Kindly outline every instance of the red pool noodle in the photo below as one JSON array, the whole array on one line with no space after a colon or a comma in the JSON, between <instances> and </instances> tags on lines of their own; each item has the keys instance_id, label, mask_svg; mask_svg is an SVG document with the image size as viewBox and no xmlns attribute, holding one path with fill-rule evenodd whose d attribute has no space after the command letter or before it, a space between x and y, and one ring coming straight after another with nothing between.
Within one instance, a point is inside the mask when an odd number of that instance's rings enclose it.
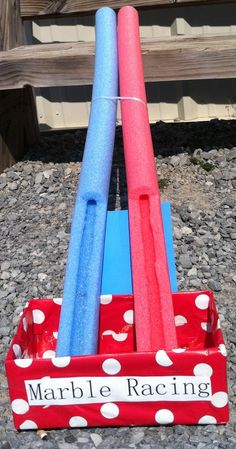
<instances>
[{"instance_id":1,"label":"red pool noodle","mask_svg":"<svg viewBox=\"0 0 236 449\"><path fill-rule=\"evenodd\" d=\"M137 10L129 6L121 9L118 16L118 42L120 85L120 97L134 97L143 101L122 100L121 105L125 159L127 180L131 245L133 284L134 291L136 338L137 350L143 352L177 348L177 342L171 291L168 269L161 212L160 198L147 108L139 33L139 22Z\"/></svg>"}]
</instances>

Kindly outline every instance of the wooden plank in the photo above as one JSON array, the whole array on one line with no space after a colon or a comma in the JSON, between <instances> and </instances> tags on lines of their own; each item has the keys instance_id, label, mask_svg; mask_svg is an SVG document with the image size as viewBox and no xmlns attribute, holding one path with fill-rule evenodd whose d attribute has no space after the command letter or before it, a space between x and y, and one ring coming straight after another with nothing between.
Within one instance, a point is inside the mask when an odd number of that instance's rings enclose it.
<instances>
[{"instance_id":1,"label":"wooden plank","mask_svg":"<svg viewBox=\"0 0 236 449\"><path fill-rule=\"evenodd\" d=\"M142 41L142 49L145 77L145 81L159 81L232 78L236 77L236 34L232 35L221 35L202 37L174 37L163 39L146 39ZM0 54L0 90L21 88L28 84L37 87L82 85L91 84L93 79L94 57L94 43L63 43L61 44L48 44L20 47Z\"/></svg>"},{"instance_id":2,"label":"wooden plank","mask_svg":"<svg viewBox=\"0 0 236 449\"><path fill-rule=\"evenodd\" d=\"M38 124L36 118L36 110L31 88L29 87L26 89L17 89L0 92L0 172L15 163L24 153L25 145L34 143L39 137ZM0 5L0 55L3 50L9 50L14 47L21 45L23 41L22 27L22 23L20 15L19 2L14 0L1 0Z\"/></svg>"},{"instance_id":3,"label":"wooden plank","mask_svg":"<svg viewBox=\"0 0 236 449\"><path fill-rule=\"evenodd\" d=\"M16 47L22 44L23 40L23 30L21 24L19 7L19 3L12 0L1 0L0 5L0 51L7 50L11 48ZM16 3L15 8L15 12L14 9L14 3ZM14 32L11 31L14 30Z\"/></svg>"},{"instance_id":4,"label":"wooden plank","mask_svg":"<svg viewBox=\"0 0 236 449\"><path fill-rule=\"evenodd\" d=\"M33 0L21 0L21 14L24 19L39 16L43 16L47 17L52 16L58 16L64 14L71 14L88 13L96 11L99 7L107 6L116 9L132 4L135 7L168 7L166 6L196 5L227 3L233 2L236 0L133 0L132 2L129 0L93 0L41 0L37 1Z\"/></svg>"}]
</instances>

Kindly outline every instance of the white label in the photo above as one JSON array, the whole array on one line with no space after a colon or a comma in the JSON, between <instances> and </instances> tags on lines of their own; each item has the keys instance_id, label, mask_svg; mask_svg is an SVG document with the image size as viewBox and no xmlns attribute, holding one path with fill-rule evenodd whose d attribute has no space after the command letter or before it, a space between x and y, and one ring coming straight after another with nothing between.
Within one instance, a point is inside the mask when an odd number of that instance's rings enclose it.
<instances>
[{"instance_id":1,"label":"white label","mask_svg":"<svg viewBox=\"0 0 236 449\"><path fill-rule=\"evenodd\" d=\"M145 402L174 401L210 401L212 395L210 378L205 376L143 376L141 377L133 376L115 377L86 377L52 378L49 377L35 380L26 380L25 383L29 405L54 405L85 404L114 402Z\"/></svg>"}]
</instances>

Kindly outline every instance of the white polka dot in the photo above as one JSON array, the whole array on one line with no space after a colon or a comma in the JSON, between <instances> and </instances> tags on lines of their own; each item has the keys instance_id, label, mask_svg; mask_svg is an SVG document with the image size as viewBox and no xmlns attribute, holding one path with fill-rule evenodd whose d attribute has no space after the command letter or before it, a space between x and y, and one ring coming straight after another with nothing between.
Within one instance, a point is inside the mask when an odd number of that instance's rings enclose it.
<instances>
[{"instance_id":1,"label":"white polka dot","mask_svg":"<svg viewBox=\"0 0 236 449\"><path fill-rule=\"evenodd\" d=\"M16 358L20 358L22 356L22 352L21 347L17 344L13 344L13 351L16 357Z\"/></svg>"},{"instance_id":2,"label":"white polka dot","mask_svg":"<svg viewBox=\"0 0 236 449\"><path fill-rule=\"evenodd\" d=\"M27 368L32 364L33 360L34 359L25 358L27 359L15 359L14 361L17 366L23 368Z\"/></svg>"},{"instance_id":3,"label":"white polka dot","mask_svg":"<svg viewBox=\"0 0 236 449\"><path fill-rule=\"evenodd\" d=\"M25 400L21 399L16 399L14 400L13 400L12 404L11 404L13 412L17 414L25 414L29 409L29 405Z\"/></svg>"},{"instance_id":4,"label":"white polka dot","mask_svg":"<svg viewBox=\"0 0 236 449\"><path fill-rule=\"evenodd\" d=\"M227 356L227 352L226 348L224 344L220 344L219 347L219 351L220 351L222 355L226 357Z\"/></svg>"},{"instance_id":5,"label":"white polka dot","mask_svg":"<svg viewBox=\"0 0 236 449\"><path fill-rule=\"evenodd\" d=\"M27 301L24 308L27 308L29 306L29 302Z\"/></svg>"},{"instance_id":6,"label":"white polka dot","mask_svg":"<svg viewBox=\"0 0 236 449\"><path fill-rule=\"evenodd\" d=\"M62 303L62 298L53 298L53 302L58 305L61 305Z\"/></svg>"},{"instance_id":7,"label":"white polka dot","mask_svg":"<svg viewBox=\"0 0 236 449\"><path fill-rule=\"evenodd\" d=\"M198 424L216 424L217 422L216 418L212 416L208 415L205 415L203 416L199 419Z\"/></svg>"},{"instance_id":8,"label":"white polka dot","mask_svg":"<svg viewBox=\"0 0 236 449\"><path fill-rule=\"evenodd\" d=\"M69 423L70 427L86 427L88 424L87 420L84 418L80 416L74 416L70 418Z\"/></svg>"},{"instance_id":9,"label":"white polka dot","mask_svg":"<svg viewBox=\"0 0 236 449\"><path fill-rule=\"evenodd\" d=\"M206 376L211 377L213 373L213 369L212 368L209 364L202 363L195 365L195 366L193 371L195 376Z\"/></svg>"},{"instance_id":10,"label":"white polka dot","mask_svg":"<svg viewBox=\"0 0 236 449\"><path fill-rule=\"evenodd\" d=\"M48 350L44 352L42 357L45 359L47 358L51 358L55 357L55 351L51 350Z\"/></svg>"},{"instance_id":11,"label":"white polka dot","mask_svg":"<svg viewBox=\"0 0 236 449\"><path fill-rule=\"evenodd\" d=\"M107 359L103 362L102 367L103 371L108 374L113 375L117 374L121 369L121 365L119 361L115 359L111 358L109 359Z\"/></svg>"},{"instance_id":12,"label":"white polka dot","mask_svg":"<svg viewBox=\"0 0 236 449\"><path fill-rule=\"evenodd\" d=\"M71 360L69 356L64 356L66 357L53 357L52 360L52 364L57 367L59 368L63 368L69 365L70 364L70 360Z\"/></svg>"},{"instance_id":13,"label":"white polka dot","mask_svg":"<svg viewBox=\"0 0 236 449\"><path fill-rule=\"evenodd\" d=\"M174 415L173 414L170 410L166 409L161 409L156 413L155 418L156 422L160 424L169 424L173 423L174 419Z\"/></svg>"},{"instance_id":14,"label":"white polka dot","mask_svg":"<svg viewBox=\"0 0 236 449\"><path fill-rule=\"evenodd\" d=\"M129 310L125 312L123 316L124 320L127 324L133 324L134 322L134 312L133 310Z\"/></svg>"},{"instance_id":15,"label":"white polka dot","mask_svg":"<svg viewBox=\"0 0 236 449\"><path fill-rule=\"evenodd\" d=\"M216 329L221 329L220 321L218 318L217 323Z\"/></svg>"},{"instance_id":16,"label":"white polka dot","mask_svg":"<svg viewBox=\"0 0 236 449\"><path fill-rule=\"evenodd\" d=\"M167 354L164 350L158 350L155 357L156 358L156 362L160 365L166 367L171 366L173 363Z\"/></svg>"},{"instance_id":17,"label":"white polka dot","mask_svg":"<svg viewBox=\"0 0 236 449\"><path fill-rule=\"evenodd\" d=\"M21 317L23 315L23 311L21 312L20 312L19 316Z\"/></svg>"},{"instance_id":18,"label":"white polka dot","mask_svg":"<svg viewBox=\"0 0 236 449\"><path fill-rule=\"evenodd\" d=\"M26 317L24 317L23 320L23 327L25 332L27 332L28 325Z\"/></svg>"},{"instance_id":19,"label":"white polka dot","mask_svg":"<svg viewBox=\"0 0 236 449\"><path fill-rule=\"evenodd\" d=\"M204 294L201 294L196 297L195 302L196 307L202 310L204 310L208 308L209 302L210 299L208 295Z\"/></svg>"},{"instance_id":20,"label":"white polka dot","mask_svg":"<svg viewBox=\"0 0 236 449\"><path fill-rule=\"evenodd\" d=\"M213 395L211 401L212 403L215 407L220 408L224 407L228 402L228 396L226 392L218 392L214 394Z\"/></svg>"},{"instance_id":21,"label":"white polka dot","mask_svg":"<svg viewBox=\"0 0 236 449\"><path fill-rule=\"evenodd\" d=\"M173 349L172 352L177 353L182 353L186 351L186 348L175 348L177 349Z\"/></svg>"},{"instance_id":22,"label":"white polka dot","mask_svg":"<svg viewBox=\"0 0 236 449\"><path fill-rule=\"evenodd\" d=\"M119 414L119 409L117 405L113 403L106 403L102 405L100 411L102 415L103 416L108 419L112 419L117 417Z\"/></svg>"},{"instance_id":23,"label":"white polka dot","mask_svg":"<svg viewBox=\"0 0 236 449\"><path fill-rule=\"evenodd\" d=\"M53 332L53 335L56 340L58 337L58 332Z\"/></svg>"},{"instance_id":24,"label":"white polka dot","mask_svg":"<svg viewBox=\"0 0 236 449\"><path fill-rule=\"evenodd\" d=\"M112 302L112 295L101 295L100 298L100 303L104 305L106 305Z\"/></svg>"},{"instance_id":25,"label":"white polka dot","mask_svg":"<svg viewBox=\"0 0 236 449\"><path fill-rule=\"evenodd\" d=\"M19 426L21 430L36 429L38 428L37 424L33 421L31 420L27 420L25 421Z\"/></svg>"},{"instance_id":26,"label":"white polka dot","mask_svg":"<svg viewBox=\"0 0 236 449\"><path fill-rule=\"evenodd\" d=\"M115 341L117 341L121 342L126 340L128 336L128 333L116 333L112 330L107 330L102 333L103 336L110 335L112 336Z\"/></svg>"},{"instance_id":27,"label":"white polka dot","mask_svg":"<svg viewBox=\"0 0 236 449\"><path fill-rule=\"evenodd\" d=\"M43 323L45 319L45 315L41 310L37 309L35 309L35 311L34 309L32 313L33 315L33 321L35 324L39 324Z\"/></svg>"},{"instance_id":28,"label":"white polka dot","mask_svg":"<svg viewBox=\"0 0 236 449\"><path fill-rule=\"evenodd\" d=\"M208 333L210 333L212 331L212 327L210 323L208 322L202 322L201 324L201 328Z\"/></svg>"},{"instance_id":29,"label":"white polka dot","mask_svg":"<svg viewBox=\"0 0 236 449\"><path fill-rule=\"evenodd\" d=\"M181 326L187 323L187 319L184 316L180 315L176 315L175 318L175 325L177 326Z\"/></svg>"}]
</instances>

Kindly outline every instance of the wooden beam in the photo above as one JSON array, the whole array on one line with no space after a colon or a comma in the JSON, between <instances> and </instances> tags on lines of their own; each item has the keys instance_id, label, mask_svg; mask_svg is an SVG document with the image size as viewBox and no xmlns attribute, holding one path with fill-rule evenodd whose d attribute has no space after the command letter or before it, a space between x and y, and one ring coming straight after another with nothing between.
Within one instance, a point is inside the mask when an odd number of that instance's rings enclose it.
<instances>
[{"instance_id":1,"label":"wooden beam","mask_svg":"<svg viewBox=\"0 0 236 449\"><path fill-rule=\"evenodd\" d=\"M236 34L234 35L219 35L204 37L175 37L163 39L146 39L142 41L142 49L145 77L146 81L165 81L180 80L234 78L236 74ZM60 44L48 44L19 47L0 54L0 90L20 88L29 85L37 87L83 85L91 84L93 79L94 59L95 48L93 43L64 43Z\"/></svg>"},{"instance_id":2,"label":"wooden beam","mask_svg":"<svg viewBox=\"0 0 236 449\"><path fill-rule=\"evenodd\" d=\"M31 88L23 89L15 89L19 86L15 86L14 90L6 90L0 92L0 172L13 164L23 155L24 151L25 145L34 143L39 136L38 125L36 118L36 111ZM0 5L0 56L5 49L5 51L22 44L23 40L22 28L22 24L20 15L19 2L15 0L1 0Z\"/></svg>"},{"instance_id":3,"label":"wooden beam","mask_svg":"<svg viewBox=\"0 0 236 449\"><path fill-rule=\"evenodd\" d=\"M108 6L112 8L117 9L131 4L135 7L162 7L173 6L200 5L218 3L228 3L236 1L234 0L133 0L132 2L129 0L93 0L50 0L21 0L21 16L25 19L40 16L42 17L57 16L64 14L69 14L90 13L95 11L102 6Z\"/></svg>"}]
</instances>

